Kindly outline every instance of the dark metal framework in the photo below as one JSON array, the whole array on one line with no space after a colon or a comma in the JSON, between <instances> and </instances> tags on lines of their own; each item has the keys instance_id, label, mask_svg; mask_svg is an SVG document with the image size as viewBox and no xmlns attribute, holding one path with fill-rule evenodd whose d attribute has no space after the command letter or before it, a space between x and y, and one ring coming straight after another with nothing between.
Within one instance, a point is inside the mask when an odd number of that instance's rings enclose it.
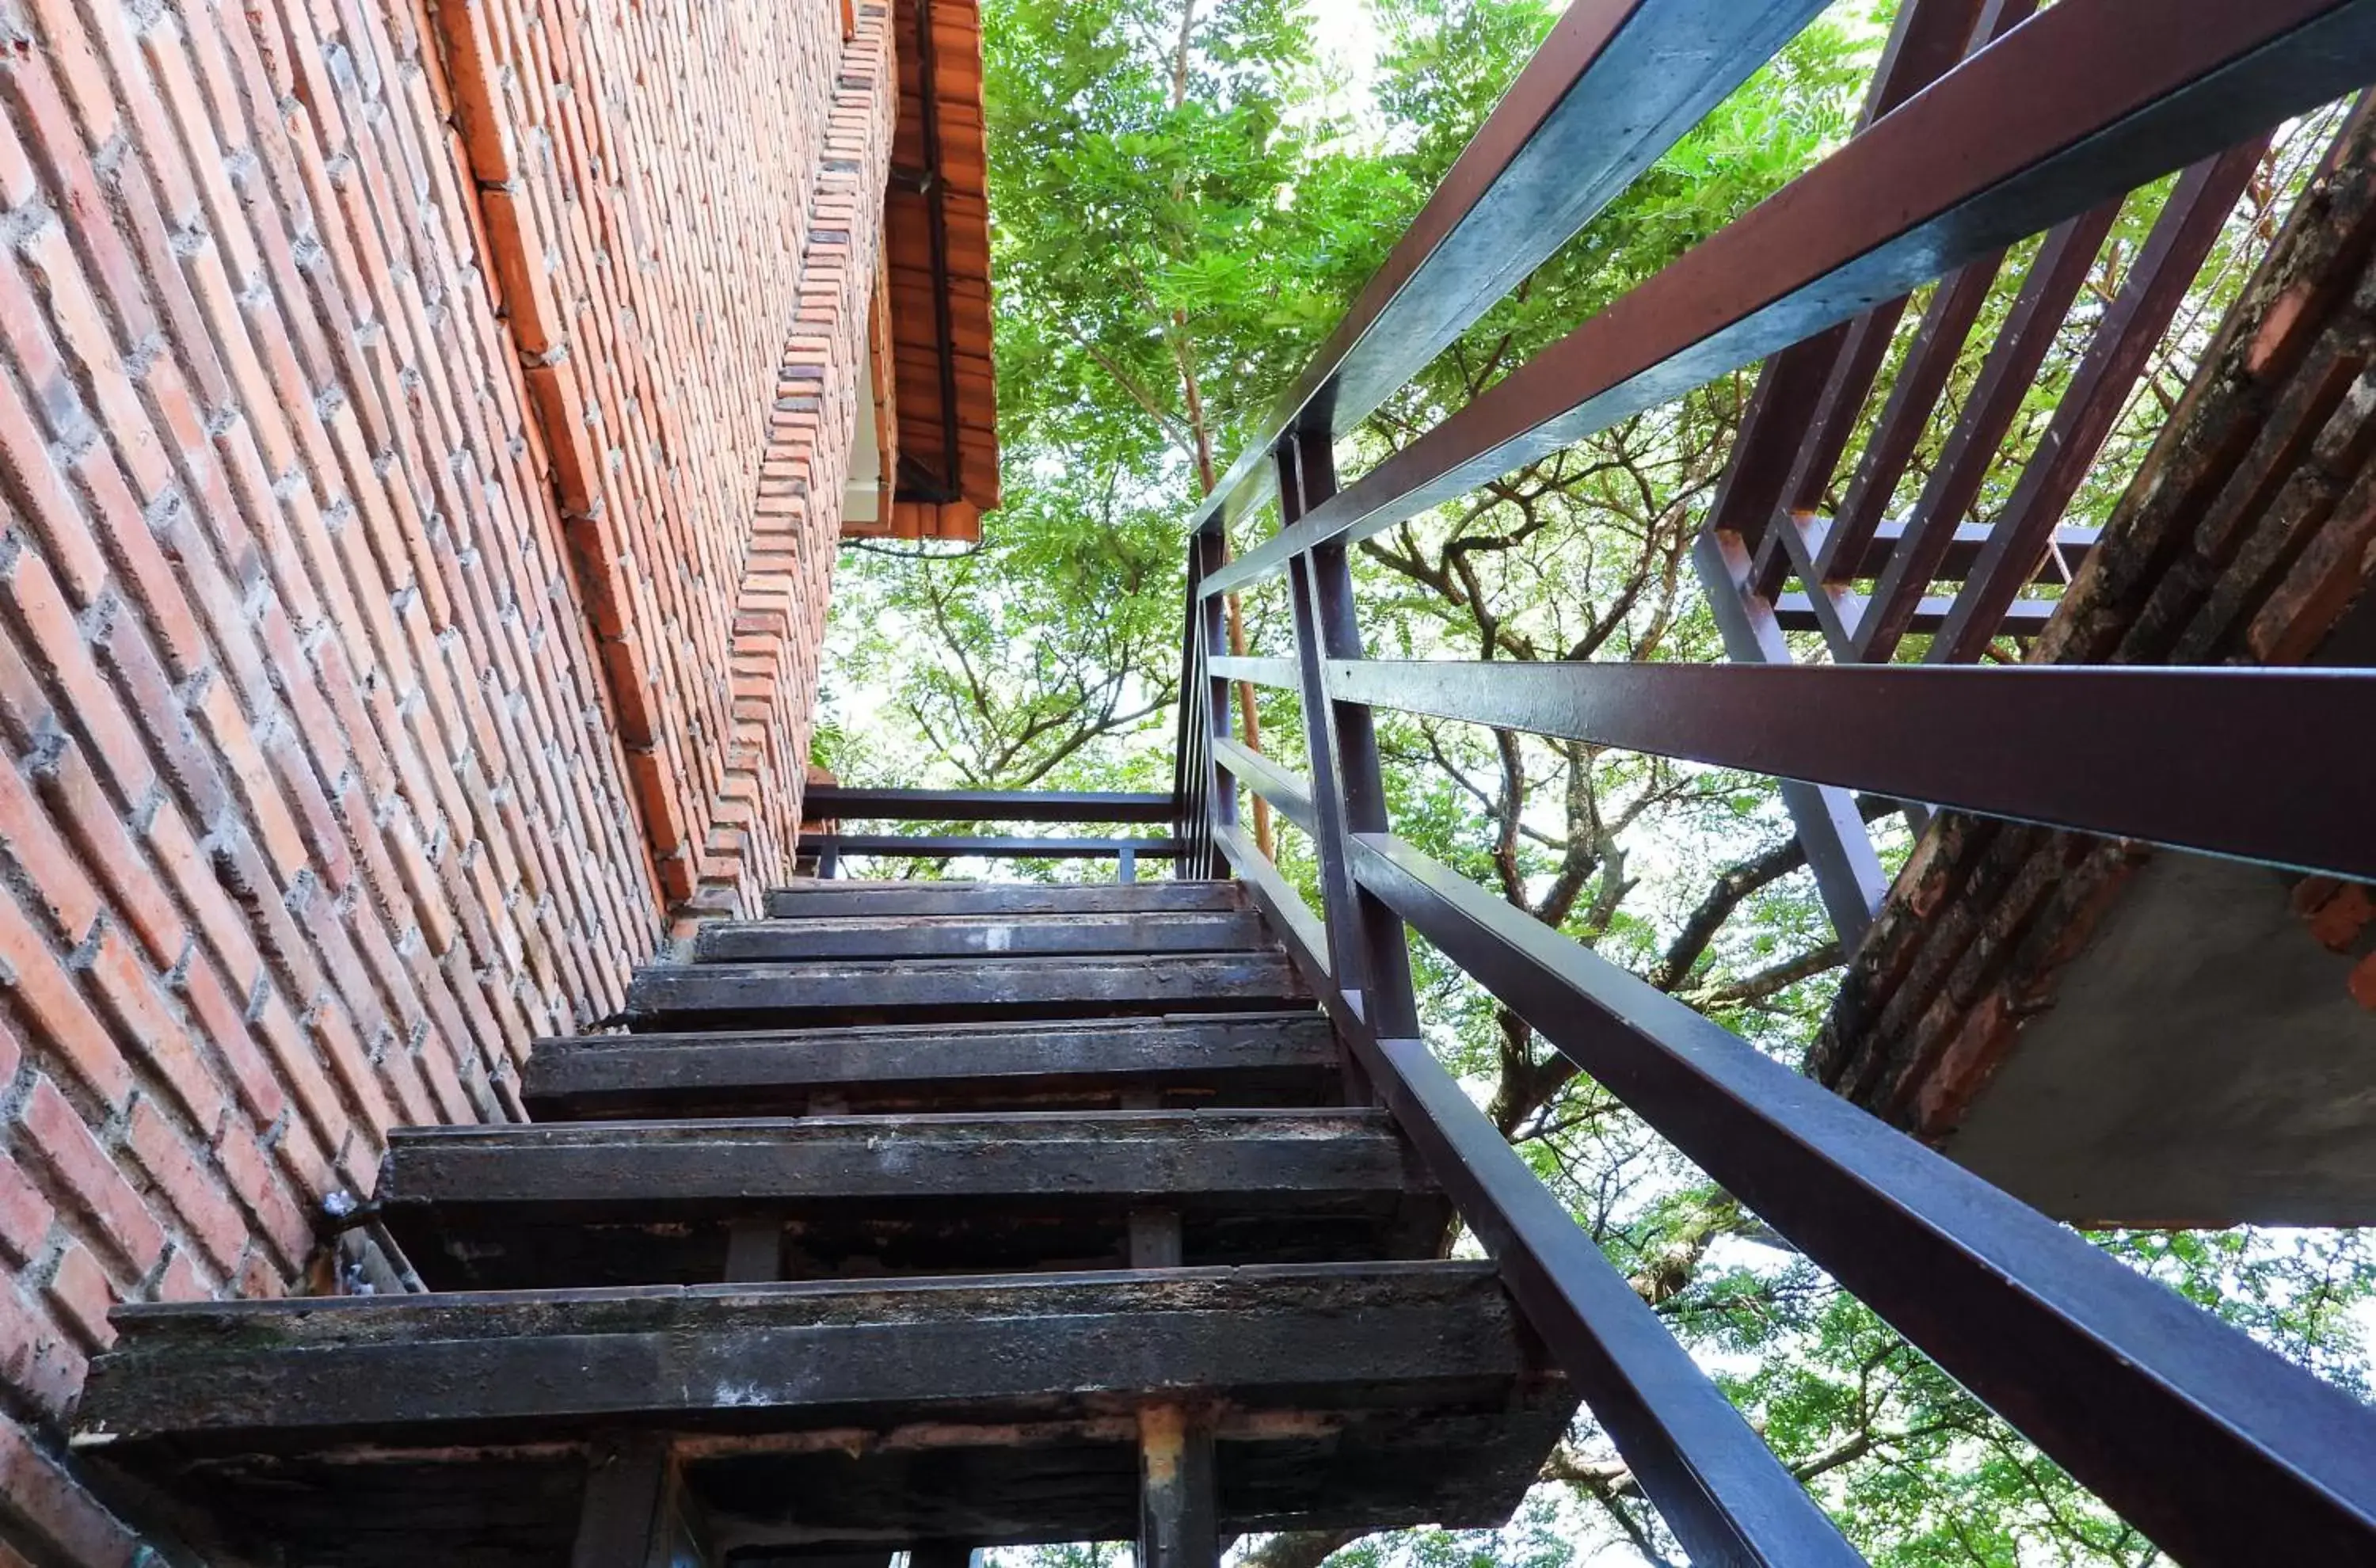
<instances>
[{"instance_id":1,"label":"dark metal framework","mask_svg":"<svg viewBox=\"0 0 2376 1568\"><path fill-rule=\"evenodd\" d=\"M842 856L897 856L928 859L1115 859L1121 882L1134 882L1140 859L1158 861L1175 858L1178 847L1170 838L922 834L849 834L838 830L843 821L1103 823L1165 824L1177 818L1177 798L1158 792L1066 791L997 791L861 788L817 785L805 791L802 813L810 824L834 824L834 831L804 830L801 841L802 853L815 857L819 876L838 876Z\"/></svg>"},{"instance_id":2,"label":"dark metal framework","mask_svg":"<svg viewBox=\"0 0 2376 1568\"><path fill-rule=\"evenodd\" d=\"M1871 89L1864 130L1799 180L1340 491L1331 445L1760 65L1819 6L1602 0L1574 6L1335 335L1197 515L1189 547L1176 779L1178 875L1243 878L1316 984L1360 1080L1396 1112L1694 1562L1797 1564L1859 1561L1830 1522L1435 1061L1420 1039L1405 943L1414 929L2180 1562L2376 1561L2376 1413L1394 837L1380 777L1372 707L1407 710L1758 771L1779 777L1836 925L1852 946L1883 889L1851 790L2361 878L2376 875L2363 779L2288 761L2323 739L2376 731L2376 675L2356 671L2001 668L1975 663L1995 639L2035 634L2050 606L2022 595L2045 564L2095 545L2064 512L2278 125L2376 81L2376 0L1907 0ZM1762 378L1695 558L1734 663L1712 667L1379 663L1364 659L1347 547L1534 457L1762 359ZM2141 185L2179 175L2124 282L2093 324L2069 390L1996 521L1968 521L1979 483L2122 202ZM1883 516L2012 248L2042 236L1913 513ZM1293 657L1226 658L1221 595L1283 571L1296 630ZM1230 740L1237 682L1294 691L1306 721L1305 774ZM1266 801L1316 849L1323 908L1315 914L1237 826L1241 789ZM1819 513L1918 289L1937 282L1834 517ZM1223 530L1275 492L1280 529L1230 561ZM1820 632L1830 663L1796 664L1785 632Z\"/></svg>"}]
</instances>

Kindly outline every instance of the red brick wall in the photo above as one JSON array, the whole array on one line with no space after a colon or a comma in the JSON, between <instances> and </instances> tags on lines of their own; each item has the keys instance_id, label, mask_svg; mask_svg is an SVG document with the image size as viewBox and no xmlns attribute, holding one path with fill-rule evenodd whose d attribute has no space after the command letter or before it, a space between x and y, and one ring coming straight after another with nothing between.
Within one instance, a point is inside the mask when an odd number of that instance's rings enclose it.
<instances>
[{"instance_id":1,"label":"red brick wall","mask_svg":"<svg viewBox=\"0 0 2376 1568\"><path fill-rule=\"evenodd\" d=\"M840 511L854 444L861 364L869 353L867 313L881 274L883 196L889 172L892 88L886 7L876 4L861 11L850 61L838 78L799 279L797 321L775 367L754 533L737 605L732 683L734 727L721 807L702 878L702 902L713 907L749 909L754 890L790 869L795 848L832 568L840 531Z\"/></svg>"},{"instance_id":2,"label":"red brick wall","mask_svg":"<svg viewBox=\"0 0 2376 1568\"><path fill-rule=\"evenodd\" d=\"M528 1040L612 1011L625 973L688 899L732 907L788 867L893 104L881 6L861 6L854 36L823 0L0 0L0 1562L127 1562L134 1542L62 1477L53 1436L115 1301L289 1289L312 1250L307 1214L332 1187L368 1187L388 1124L505 1117Z\"/></svg>"},{"instance_id":3,"label":"red brick wall","mask_svg":"<svg viewBox=\"0 0 2376 1568\"><path fill-rule=\"evenodd\" d=\"M744 621L755 587L754 519L763 460L775 464L767 411L788 348L831 368L827 395L847 400L846 374L863 314L835 278L853 244L872 266L892 108L882 5L861 7L848 39L839 7L812 0L681 0L673 5L445 0L435 8L468 160L485 211L488 238L613 701L617 728L668 900L737 904L751 895L745 838L788 801L801 770L747 736Z\"/></svg>"}]
</instances>

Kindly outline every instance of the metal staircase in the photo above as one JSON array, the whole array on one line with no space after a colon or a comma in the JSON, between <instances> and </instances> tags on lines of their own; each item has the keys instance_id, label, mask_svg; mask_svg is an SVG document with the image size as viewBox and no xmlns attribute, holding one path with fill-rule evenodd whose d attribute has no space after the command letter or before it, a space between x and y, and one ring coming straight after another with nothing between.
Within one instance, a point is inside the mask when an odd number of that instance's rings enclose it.
<instances>
[{"instance_id":1,"label":"metal staircase","mask_svg":"<svg viewBox=\"0 0 2376 1568\"><path fill-rule=\"evenodd\" d=\"M1206 1562L1240 1531L1500 1522L1512 1511L1576 1403L1523 1331L1491 1265L1443 1259L1452 1209L1384 1110L1346 1102L1338 1044L1305 983L1235 883L1087 886L820 883L775 894L767 921L707 925L683 959L642 969L630 988L629 1031L541 1042L526 1075L527 1125L400 1129L391 1139L368 1218L432 1293L126 1309L92 1379L76 1440L150 1516L216 1558L340 1565L885 1562L895 1550L945 1559L989 1544L1140 1538L1147 1563Z\"/></svg>"},{"instance_id":2,"label":"metal staircase","mask_svg":"<svg viewBox=\"0 0 2376 1568\"><path fill-rule=\"evenodd\" d=\"M1314 358L1200 505L1189 529L1173 787L1153 796L813 790L821 821L1169 823L1169 838L802 837L827 876L843 853L1099 858L1175 868L1158 886L803 885L636 980L629 1033L543 1043L530 1068L529 1125L399 1134L362 1228L364 1274L433 1293L124 1309L80 1411L77 1450L141 1511L218 1557L306 1566L736 1563L935 1568L991 1542L1139 1538L1143 1568L1208 1568L1237 1532L1502 1519L1582 1398L1684 1558L1777 1568L1861 1562L1837 1525L1431 1051L1411 977L1411 931L2178 1563L2376 1562L2376 1411L1444 864L1395 831L1377 716L1415 715L1775 777L1844 949L1856 947L1883 890L1853 792L2364 884L2376 881L2364 739L2376 688L2364 670L1976 662L1980 647L2036 637L2084 595L2021 598L2062 542L2120 569L2120 517L2090 539L2057 535L2073 485L2129 392L2258 137L2376 81L2376 0L1909 0L1897 9L1863 128L1796 179L1340 489L1336 452L1359 423L1760 67L1824 0L1629 0L1570 10ZM1371 658L1349 553L1359 541L1761 360L1766 368L1693 557L1733 664ZM2204 527L2241 508L2284 524L2252 574L2295 573L2297 602L2336 613L2364 585L2365 543L2312 550L2287 518L2369 516L2365 479L2294 474L2306 452L2366 469L2364 352L2307 358L2310 327L2251 338L2234 397L2266 412L2253 377L2302 375L2344 422L2234 426L2173 461L2207 464ZM2109 213L2175 175L2126 291L2107 309L2007 511L1985 528L1967 516ZM2046 234L1928 496L1898 524L1861 501L1815 516L1861 431L1849 496L1884 496L2010 249ZM1241 589L1284 594L1288 647L1234 649L1223 607ZM1317 908L1238 817L1257 800L1310 846ZM1291 703L1302 754L1254 752L1231 717L1266 690ZM1921 350L1873 423L1863 418L1900 318L1930 289ZM2327 288L2275 300L2280 323L2369 291L2362 245ZM1492 1263L1440 1257L1454 1206ZM1951 989L1969 980L1978 944L1937 959ZM1783 634L1811 628L1828 651L1808 663Z\"/></svg>"}]
</instances>

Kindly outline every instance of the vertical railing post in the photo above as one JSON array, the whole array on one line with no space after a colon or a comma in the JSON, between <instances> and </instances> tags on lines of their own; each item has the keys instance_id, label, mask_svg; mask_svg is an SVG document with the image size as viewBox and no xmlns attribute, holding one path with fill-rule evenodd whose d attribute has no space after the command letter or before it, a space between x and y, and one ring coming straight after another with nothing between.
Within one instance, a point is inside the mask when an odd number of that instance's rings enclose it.
<instances>
[{"instance_id":1,"label":"vertical railing post","mask_svg":"<svg viewBox=\"0 0 2376 1568\"><path fill-rule=\"evenodd\" d=\"M1194 535L1194 572L1200 582L1200 597L1197 602L1198 669L1205 710L1198 739L1201 765L1197 770L1197 783L1206 792L1200 877L1218 878L1225 874L1222 860L1213 839L1218 830L1236 825L1237 808L1235 783L1218 772L1215 742L1229 736L1232 697L1230 683L1208 674L1214 649L1225 647L1222 595L1201 595L1201 580L1221 564L1225 556L1218 516L1212 525Z\"/></svg>"},{"instance_id":2,"label":"vertical railing post","mask_svg":"<svg viewBox=\"0 0 2376 1568\"><path fill-rule=\"evenodd\" d=\"M1204 826L1204 795L1197 769L1198 744L1203 731L1201 694L1201 550L1193 535L1186 547L1182 654L1177 696L1179 718L1176 742L1173 794L1174 802L1175 878L1187 879L1199 862L1196 846Z\"/></svg>"},{"instance_id":3,"label":"vertical railing post","mask_svg":"<svg viewBox=\"0 0 2376 1568\"><path fill-rule=\"evenodd\" d=\"M1354 886L1348 854L1335 727L1331 722L1324 674L1324 659L1312 594L1313 564L1309 552L1298 552L1288 564L1302 719L1307 737L1315 841L1331 980L1351 1006L1361 1010L1367 983L1359 943L1351 940ZM1282 527L1293 526L1321 496L1308 493L1300 438L1291 434L1275 449Z\"/></svg>"},{"instance_id":4,"label":"vertical railing post","mask_svg":"<svg viewBox=\"0 0 2376 1568\"><path fill-rule=\"evenodd\" d=\"M1325 661L1363 659L1348 559L1344 544L1333 540L1290 558L1301 691L1312 743L1313 789L1324 875L1325 918L1334 977L1375 1038L1415 1038L1419 1028L1405 932L1401 919L1360 885L1351 873L1351 834L1388 831L1387 812L1372 717L1366 705L1336 702L1328 694ZM1306 513L1336 493L1333 447L1325 428L1293 435L1291 461L1282 448L1282 504Z\"/></svg>"},{"instance_id":5,"label":"vertical railing post","mask_svg":"<svg viewBox=\"0 0 2376 1568\"><path fill-rule=\"evenodd\" d=\"M1779 791L1800 837L1843 952L1853 954L1870 926L1888 884L1851 792L1838 787L1780 779ZM1769 602L1754 592L1746 549L1735 535L1713 529L1699 535L1693 557L1729 659L1737 663L1790 663L1792 658Z\"/></svg>"}]
</instances>

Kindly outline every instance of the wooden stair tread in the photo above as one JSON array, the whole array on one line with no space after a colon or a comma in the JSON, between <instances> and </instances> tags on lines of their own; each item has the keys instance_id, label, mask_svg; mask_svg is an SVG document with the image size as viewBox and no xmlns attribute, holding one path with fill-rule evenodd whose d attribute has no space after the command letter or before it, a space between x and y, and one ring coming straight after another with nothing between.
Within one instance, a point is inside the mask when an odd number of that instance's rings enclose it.
<instances>
[{"instance_id":1,"label":"wooden stair tread","mask_svg":"<svg viewBox=\"0 0 2376 1568\"><path fill-rule=\"evenodd\" d=\"M802 963L838 958L933 957L986 954L1033 955L1241 951L1271 945L1259 916L1250 909L1223 910L856 915L703 923L693 943L692 961L698 963Z\"/></svg>"},{"instance_id":2,"label":"wooden stair tread","mask_svg":"<svg viewBox=\"0 0 2376 1568\"><path fill-rule=\"evenodd\" d=\"M591 1284L694 1283L724 1277L731 1222L781 1228L800 1277L1124 1265L1133 1210L1157 1206L1179 1214L1190 1265L1432 1256L1446 1230L1450 1208L1382 1111L1125 1111L629 1123L399 1130L392 1136L378 1186L386 1223L432 1289L524 1289Z\"/></svg>"},{"instance_id":3,"label":"wooden stair tread","mask_svg":"<svg viewBox=\"0 0 2376 1568\"><path fill-rule=\"evenodd\" d=\"M1331 1029L1317 1012L1041 1023L901 1026L778 1031L610 1034L538 1040L523 1074L522 1099L538 1122L618 1117L760 1115L804 1113L817 1096L832 1096L852 1113L1114 1107L1124 1093L1161 1094L1168 1100L1239 1106L1324 1104L1336 1099L1337 1051Z\"/></svg>"},{"instance_id":4,"label":"wooden stair tread","mask_svg":"<svg viewBox=\"0 0 2376 1568\"><path fill-rule=\"evenodd\" d=\"M1316 999L1283 951L1224 954L958 957L831 961L799 965L660 964L639 968L630 980L625 1015L631 1027L720 1027L767 1022L919 1022L993 1017L1063 1018L1182 1010L1275 1009Z\"/></svg>"},{"instance_id":5,"label":"wooden stair tread","mask_svg":"<svg viewBox=\"0 0 2376 1568\"><path fill-rule=\"evenodd\" d=\"M1227 1532L1502 1524L1576 1408L1487 1265L1436 1259L1452 1209L1384 1111L1344 1107L1340 1047L1303 979L1236 885L826 884L770 893L767 921L716 923L695 935L687 961L645 966L630 979L625 1031L539 1041L522 1079L530 1124L396 1130L378 1181L370 1248L403 1251L436 1293L124 1308L76 1417L75 1447L125 1502L211 1557L358 1568L546 1568L573 1551L645 1477L680 1477L685 1498L668 1515L740 1563L870 1568L890 1550L1112 1539L1136 1533L1143 1411L1194 1420Z\"/></svg>"},{"instance_id":6,"label":"wooden stair tread","mask_svg":"<svg viewBox=\"0 0 2376 1568\"><path fill-rule=\"evenodd\" d=\"M1496 1524L1514 1507L1575 1407L1564 1382L1535 1360L1489 1265L1434 1262L967 1278L878 1286L846 1283L166 1305L124 1310L117 1347L99 1359L77 1420L77 1450L154 1495L178 1501L232 1550L277 1540L305 1562L309 1540L339 1546L342 1564L415 1563L465 1544L486 1568L563 1560L588 1440L604 1428L655 1425L677 1433L686 1485L735 1542L755 1548L959 1538L999 1544L1127 1537L1135 1510L1135 1402L1191 1386L1220 1402L1220 1505L1231 1529Z\"/></svg>"}]
</instances>

